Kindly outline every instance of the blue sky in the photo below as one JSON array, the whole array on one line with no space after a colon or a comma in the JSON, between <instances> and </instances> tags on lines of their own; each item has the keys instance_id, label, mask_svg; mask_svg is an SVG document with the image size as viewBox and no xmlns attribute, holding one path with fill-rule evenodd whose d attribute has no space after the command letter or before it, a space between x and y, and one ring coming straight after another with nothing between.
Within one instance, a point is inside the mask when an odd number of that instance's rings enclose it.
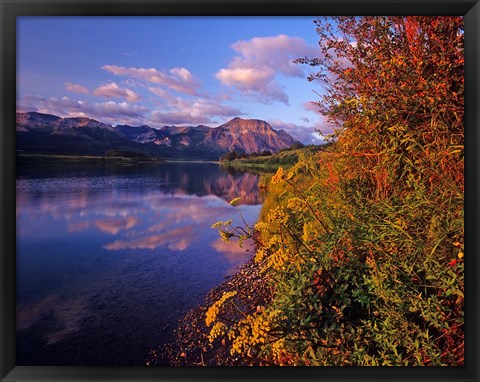
<instances>
[{"instance_id":1,"label":"blue sky","mask_svg":"<svg viewBox=\"0 0 480 382\"><path fill-rule=\"evenodd\" d=\"M312 108L310 102L319 99L320 83L310 83L305 79L313 68L292 64L293 58L318 55L318 39L312 17L21 17L17 21L17 111L37 111L66 117L85 116L110 124L148 125L157 128L167 125L199 125L217 126L236 116L266 120L276 129L284 129L296 138L306 143L319 143L321 139L315 130L329 131L321 115Z\"/></svg>"}]
</instances>

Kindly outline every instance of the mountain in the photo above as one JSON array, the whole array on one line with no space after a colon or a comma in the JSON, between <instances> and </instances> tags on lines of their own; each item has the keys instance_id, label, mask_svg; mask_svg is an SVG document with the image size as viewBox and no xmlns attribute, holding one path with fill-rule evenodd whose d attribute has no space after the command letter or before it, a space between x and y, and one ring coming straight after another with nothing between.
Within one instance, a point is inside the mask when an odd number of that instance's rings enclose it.
<instances>
[{"instance_id":1,"label":"mountain","mask_svg":"<svg viewBox=\"0 0 480 382\"><path fill-rule=\"evenodd\" d=\"M112 149L137 152L144 154L149 154L149 148L133 140L125 134L120 133L112 126L92 119L83 117L71 118L61 118L56 116L33 112L16 114L16 141L17 149L28 153L49 154L104 155L107 150Z\"/></svg>"},{"instance_id":2,"label":"mountain","mask_svg":"<svg viewBox=\"0 0 480 382\"><path fill-rule=\"evenodd\" d=\"M17 113L16 120L17 149L28 153L94 155L104 156L107 150L127 151L155 157L178 159L217 159L222 155L230 151L242 153L254 153L266 150L275 152L299 142L282 130L274 130L267 122L259 120L235 118L217 127L209 127L204 125L192 126L165 126L159 129L155 129L147 125L137 126L123 125L111 126L86 117L66 118L34 112Z\"/></svg>"},{"instance_id":3,"label":"mountain","mask_svg":"<svg viewBox=\"0 0 480 382\"><path fill-rule=\"evenodd\" d=\"M280 149L289 147L293 144L298 142L283 130L276 131L265 121L253 119L242 119L237 117L218 127L207 131L203 144L217 146L227 149L227 151L234 151L248 154L265 151L277 152Z\"/></svg>"},{"instance_id":4,"label":"mountain","mask_svg":"<svg viewBox=\"0 0 480 382\"><path fill-rule=\"evenodd\" d=\"M155 141L157 137L155 133L154 129L147 125L138 126L120 125L115 126L115 131L134 141L138 143L151 143Z\"/></svg>"}]
</instances>

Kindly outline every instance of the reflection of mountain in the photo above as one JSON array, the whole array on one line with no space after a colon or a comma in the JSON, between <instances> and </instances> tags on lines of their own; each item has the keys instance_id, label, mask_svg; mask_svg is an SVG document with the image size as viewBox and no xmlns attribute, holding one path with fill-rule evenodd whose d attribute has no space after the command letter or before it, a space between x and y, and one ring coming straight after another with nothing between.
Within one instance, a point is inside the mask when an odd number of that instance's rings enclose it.
<instances>
[{"instance_id":1,"label":"reflection of mountain","mask_svg":"<svg viewBox=\"0 0 480 382\"><path fill-rule=\"evenodd\" d=\"M21 165L17 167L17 175L20 179L24 177L49 178L53 194L60 188L68 192L74 192L78 194L80 190L85 197L98 193L105 193L108 189L95 183L92 179L101 178L103 185L112 184L115 189L121 187L123 192L141 194L152 191L173 195L180 194L203 196L210 195L218 196L228 202L237 197L241 197L241 203L250 205L261 204L262 200L258 187L259 175L238 171L228 171L213 163L193 163L180 162L176 163L165 163L153 165L137 165L124 167L118 166L43 166L36 167L34 164L26 166ZM84 199L77 199L76 204L84 203ZM62 198L60 194L55 198Z\"/></svg>"},{"instance_id":2,"label":"reflection of mountain","mask_svg":"<svg viewBox=\"0 0 480 382\"><path fill-rule=\"evenodd\" d=\"M120 125L112 126L85 117L67 118L33 112L16 114L17 149L28 153L92 155L103 156L109 149L129 155L133 153L163 158L202 159L210 159L217 160L221 155L231 151L246 153L257 153L266 150L274 152L299 142L283 130L275 130L267 123L260 120L235 118L218 127L196 126L165 126L157 130L147 125L139 126Z\"/></svg>"},{"instance_id":3,"label":"reflection of mountain","mask_svg":"<svg viewBox=\"0 0 480 382\"><path fill-rule=\"evenodd\" d=\"M216 164L186 164L178 163L167 166L161 166L161 175L159 170L159 178L164 178L163 188L164 192L173 194L178 193L182 193L200 196L213 195L217 196L228 202L237 197L241 198L240 204L256 205L262 203L261 195L258 188L259 175L243 172L228 173ZM156 167L160 170L160 166Z\"/></svg>"},{"instance_id":4,"label":"reflection of mountain","mask_svg":"<svg viewBox=\"0 0 480 382\"><path fill-rule=\"evenodd\" d=\"M229 202L230 201L235 198L240 197L240 204L254 205L262 203L261 196L258 189L258 182L260 176L248 173L241 173L236 175L227 175L218 179L214 182L205 182L204 186L208 193L215 195Z\"/></svg>"}]
</instances>

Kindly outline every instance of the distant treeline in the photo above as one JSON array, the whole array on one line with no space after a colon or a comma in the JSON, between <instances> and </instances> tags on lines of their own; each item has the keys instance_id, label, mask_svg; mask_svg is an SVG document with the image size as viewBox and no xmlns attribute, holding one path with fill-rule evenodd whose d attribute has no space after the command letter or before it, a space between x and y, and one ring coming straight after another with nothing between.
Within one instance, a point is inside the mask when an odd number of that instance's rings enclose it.
<instances>
[{"instance_id":1,"label":"distant treeline","mask_svg":"<svg viewBox=\"0 0 480 382\"><path fill-rule=\"evenodd\" d=\"M69 153L26 153L22 151L17 151L17 161L25 162L38 161L43 162L45 161L49 162L53 161L62 163L63 162L116 162L120 161L125 162L136 162L138 161L161 162L165 160L157 157L147 155L143 153L125 150L116 150L110 149L105 152L104 155L81 155Z\"/></svg>"},{"instance_id":2,"label":"distant treeline","mask_svg":"<svg viewBox=\"0 0 480 382\"><path fill-rule=\"evenodd\" d=\"M147 160L151 161L152 160L157 161L161 160L160 158L147 155L143 153L139 152L130 151L124 150L118 150L110 149L105 152L105 159L118 159L122 158L140 160Z\"/></svg>"},{"instance_id":3,"label":"distant treeline","mask_svg":"<svg viewBox=\"0 0 480 382\"><path fill-rule=\"evenodd\" d=\"M238 153L234 151L228 153L219 158L222 164L238 166L246 166L251 165L256 166L275 167L280 165L285 166L292 166L298 161L302 153L314 153L326 148L328 144L322 145L305 145L298 143L287 148L279 150L278 152L274 154L269 151L265 151L258 153L247 154L245 153Z\"/></svg>"}]
</instances>

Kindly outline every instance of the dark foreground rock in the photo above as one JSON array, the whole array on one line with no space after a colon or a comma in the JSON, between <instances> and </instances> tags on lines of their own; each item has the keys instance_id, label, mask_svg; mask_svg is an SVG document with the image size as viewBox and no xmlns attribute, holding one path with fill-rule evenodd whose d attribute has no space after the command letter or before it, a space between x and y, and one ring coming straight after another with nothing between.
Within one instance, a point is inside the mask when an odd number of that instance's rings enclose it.
<instances>
[{"instance_id":1,"label":"dark foreground rock","mask_svg":"<svg viewBox=\"0 0 480 382\"><path fill-rule=\"evenodd\" d=\"M254 358L242 359L236 356L230 356L228 339L218 339L210 343L208 337L210 330L205 323L205 315L208 308L226 292L237 291L237 295L232 298L233 304L227 300L222 309L222 321L226 324L236 322L242 318L242 313L247 314L254 312L259 305L264 306L270 299L270 290L267 284L267 280L260 273L258 265L252 259L239 270L239 271L222 284L209 292L203 305L190 311L180 319L174 333L174 340L162 348L152 350L146 365L197 366L236 366L261 365L261 361Z\"/></svg>"}]
</instances>

